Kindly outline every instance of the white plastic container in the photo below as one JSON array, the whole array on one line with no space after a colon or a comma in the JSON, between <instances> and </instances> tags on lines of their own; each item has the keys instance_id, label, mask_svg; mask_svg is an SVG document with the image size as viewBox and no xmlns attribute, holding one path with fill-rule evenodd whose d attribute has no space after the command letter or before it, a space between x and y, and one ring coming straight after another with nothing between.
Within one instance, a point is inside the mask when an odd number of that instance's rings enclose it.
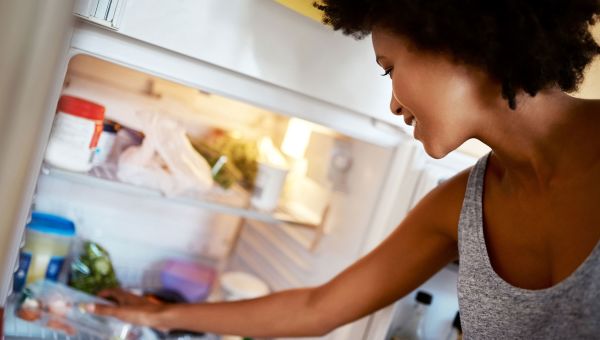
<instances>
[{"instance_id":1,"label":"white plastic container","mask_svg":"<svg viewBox=\"0 0 600 340\"><path fill-rule=\"evenodd\" d=\"M237 271L227 272L222 275L220 279L221 288L223 293L224 300L228 301L232 301L257 298L269 294L270 290L265 282L255 276L248 273Z\"/></svg>"},{"instance_id":2,"label":"white plastic container","mask_svg":"<svg viewBox=\"0 0 600 340\"><path fill-rule=\"evenodd\" d=\"M255 181L255 185L251 199L252 206L264 211L272 211L277 207L285 182L288 173L288 169L283 168L264 163L259 163L257 176Z\"/></svg>"},{"instance_id":3,"label":"white plastic container","mask_svg":"<svg viewBox=\"0 0 600 340\"><path fill-rule=\"evenodd\" d=\"M54 123L50 139L46 151L45 158L46 162L53 166L67 170L78 172L86 172L91 169L93 157L95 152L102 132L105 108L95 103L79 98L64 95L60 98Z\"/></svg>"}]
</instances>

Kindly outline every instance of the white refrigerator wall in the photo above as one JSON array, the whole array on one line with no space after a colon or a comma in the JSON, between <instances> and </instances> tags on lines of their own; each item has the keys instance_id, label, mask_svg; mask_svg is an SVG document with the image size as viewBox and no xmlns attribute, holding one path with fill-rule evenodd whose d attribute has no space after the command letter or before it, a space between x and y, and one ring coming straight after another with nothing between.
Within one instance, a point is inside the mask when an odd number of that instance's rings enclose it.
<instances>
[{"instance_id":1,"label":"white refrigerator wall","mask_svg":"<svg viewBox=\"0 0 600 340\"><path fill-rule=\"evenodd\" d=\"M259 223L250 222L242 234L238 251L233 258L235 262L245 264L262 277L268 277L277 290L312 285L322 284L356 260L360 254L365 238L370 232L374 212L380 197L383 183L389 167L392 150L384 149L356 141L352 141L352 150L353 166L348 175L348 188L346 192L334 192L331 199L330 213L325 226L326 234L314 251L309 249L314 232L291 227L276 228Z\"/></svg>"}]
</instances>

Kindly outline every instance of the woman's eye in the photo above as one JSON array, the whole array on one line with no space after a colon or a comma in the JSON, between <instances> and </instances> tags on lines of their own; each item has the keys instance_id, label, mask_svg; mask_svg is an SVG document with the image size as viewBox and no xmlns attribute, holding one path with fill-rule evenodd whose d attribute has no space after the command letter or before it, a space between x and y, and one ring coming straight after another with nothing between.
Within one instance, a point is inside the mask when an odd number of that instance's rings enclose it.
<instances>
[{"instance_id":1,"label":"woman's eye","mask_svg":"<svg viewBox=\"0 0 600 340\"><path fill-rule=\"evenodd\" d=\"M391 76L393 68L389 68L385 70L383 74L380 75L383 76L387 76L389 75L391 79Z\"/></svg>"}]
</instances>

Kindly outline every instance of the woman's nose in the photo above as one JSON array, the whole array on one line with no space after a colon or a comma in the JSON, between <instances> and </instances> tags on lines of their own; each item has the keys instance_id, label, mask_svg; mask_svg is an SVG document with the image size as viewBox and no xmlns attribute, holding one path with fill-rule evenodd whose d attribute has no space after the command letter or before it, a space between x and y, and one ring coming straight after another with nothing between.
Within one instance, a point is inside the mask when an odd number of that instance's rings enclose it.
<instances>
[{"instance_id":1,"label":"woman's nose","mask_svg":"<svg viewBox=\"0 0 600 340\"><path fill-rule=\"evenodd\" d=\"M390 104L390 110L393 114L397 115L401 115L402 113L402 107L400 103L396 100L396 97L393 92L392 92Z\"/></svg>"}]
</instances>

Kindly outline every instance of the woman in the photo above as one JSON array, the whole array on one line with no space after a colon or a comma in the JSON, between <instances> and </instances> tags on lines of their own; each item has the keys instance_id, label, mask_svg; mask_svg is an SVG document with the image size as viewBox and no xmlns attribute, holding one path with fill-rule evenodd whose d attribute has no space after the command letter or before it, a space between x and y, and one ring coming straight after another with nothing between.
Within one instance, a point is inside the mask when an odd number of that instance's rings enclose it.
<instances>
[{"instance_id":1,"label":"woman","mask_svg":"<svg viewBox=\"0 0 600 340\"><path fill-rule=\"evenodd\" d=\"M440 159L470 138L478 138L494 150L468 171L464 171L428 194L378 248L323 286L281 292L262 298L240 302L190 305L153 305L119 291L103 293L120 301L120 307L95 306L95 312L154 327L184 329L253 336L318 336L388 305L415 289L452 260L460 258L458 291L462 325L467 339L591 339L600 336L600 193L600 101L575 99L562 92L576 90L585 68L600 51L587 29L600 13L599 0L557 1L474 1L326 0L318 7L325 12L325 22L359 38L371 33L378 64L392 80L391 111L414 126L414 136L431 156Z\"/></svg>"}]
</instances>

